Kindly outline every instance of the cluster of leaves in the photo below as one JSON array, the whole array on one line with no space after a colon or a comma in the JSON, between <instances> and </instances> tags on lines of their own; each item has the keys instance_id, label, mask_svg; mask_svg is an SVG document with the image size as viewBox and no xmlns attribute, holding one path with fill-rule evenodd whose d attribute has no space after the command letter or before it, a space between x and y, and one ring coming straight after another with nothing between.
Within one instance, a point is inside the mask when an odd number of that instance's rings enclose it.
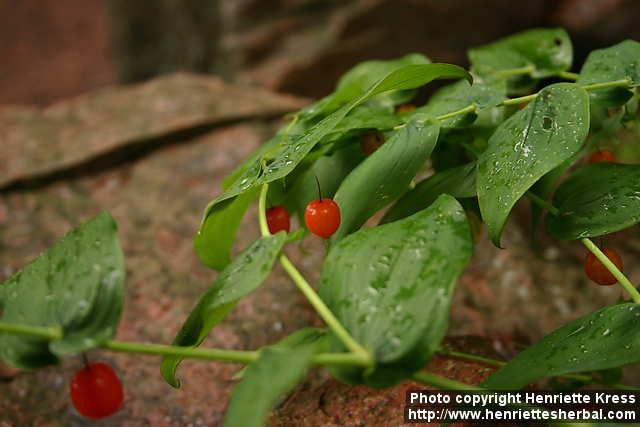
<instances>
[{"instance_id":1,"label":"cluster of leaves","mask_svg":"<svg viewBox=\"0 0 640 427\"><path fill-rule=\"evenodd\" d=\"M453 65L432 63L424 55L412 54L395 60L363 62L345 74L332 94L296 113L293 120L245 161L224 181L224 191L208 205L193 245L203 263L222 272L201 299L175 339L174 346L197 347L243 296L257 288L268 274L285 244L294 238L283 232L261 237L232 260L230 255L240 220L264 184L269 184L269 200L301 216L307 202L316 197L316 176L325 195L337 201L342 215L341 227L328 241L319 287L319 295L350 335L373 356L373 366L333 366L332 373L342 381L382 388L404 380L423 367L438 349L446 332L452 295L457 279L472 256L473 242L469 218L482 219L493 242L499 247L503 228L515 204L528 195L546 199L552 194L558 214L545 216L545 229L550 236L563 240L599 236L632 226L640 221L640 165L616 164L578 165L580 158L600 140L637 120L640 78L640 43L628 41L591 53L574 82L559 82L572 66L572 45L562 29L540 29L521 33L470 51L471 73ZM30 369L54 362L57 356L93 348L111 337L117 326L124 274L113 220L106 213L78 228L0 288L3 321L59 328L62 338L50 342L46 337L0 334L0 356L13 365ZM521 353L484 383L491 389L520 388L545 376L608 369L640 361L640 307L632 302L607 307L568 324ZM314 329L304 329L261 351L258 359L247 367L230 403L225 425L252 425L266 416L271 405L302 378L317 353L327 351L339 353L349 351L333 333ZM396 107L413 99L418 89L436 79L458 79L435 92L425 104L410 112L397 112ZM358 144L364 131L383 133L386 143L366 157ZM179 386L175 373L181 357L165 357L160 371L170 385ZM383 208L388 208L378 226L362 226ZM428 164L435 173L416 183ZM542 87L540 91L517 102L509 100ZM540 209L534 209L534 224L543 217ZM249 420L245 407L254 407Z\"/></svg>"}]
</instances>

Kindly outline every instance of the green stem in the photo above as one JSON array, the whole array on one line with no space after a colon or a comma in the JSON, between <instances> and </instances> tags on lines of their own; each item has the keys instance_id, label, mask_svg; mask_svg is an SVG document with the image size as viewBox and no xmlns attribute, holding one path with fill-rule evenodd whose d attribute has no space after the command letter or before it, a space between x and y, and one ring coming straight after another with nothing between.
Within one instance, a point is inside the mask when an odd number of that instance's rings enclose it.
<instances>
[{"instance_id":1,"label":"green stem","mask_svg":"<svg viewBox=\"0 0 640 427\"><path fill-rule=\"evenodd\" d=\"M349 350L366 358L369 360L369 365L373 364L372 358L368 351L361 346L349 333L326 305L288 258L284 254L280 256L280 263L287 272L298 288L303 294L332 331Z\"/></svg>"},{"instance_id":2,"label":"green stem","mask_svg":"<svg viewBox=\"0 0 640 427\"><path fill-rule=\"evenodd\" d=\"M266 199L268 191L268 184L264 184L262 187L259 198L259 224L262 237L263 236L268 236L271 234L269 230L267 221L266 216Z\"/></svg>"},{"instance_id":3,"label":"green stem","mask_svg":"<svg viewBox=\"0 0 640 427\"><path fill-rule=\"evenodd\" d=\"M559 212L558 208L557 208L547 201L534 193L530 191L527 191L526 194L527 197L536 204L543 208L548 210L554 216L559 214Z\"/></svg>"},{"instance_id":4,"label":"green stem","mask_svg":"<svg viewBox=\"0 0 640 427\"><path fill-rule=\"evenodd\" d=\"M62 337L62 330L58 327L41 327L0 321L0 332L29 335L36 337L52 340L58 339Z\"/></svg>"},{"instance_id":5,"label":"green stem","mask_svg":"<svg viewBox=\"0 0 640 427\"><path fill-rule=\"evenodd\" d=\"M486 389L477 386L471 385L453 380L424 371L420 371L412 374L412 379L417 382L427 385L435 387L439 389L455 391L487 391Z\"/></svg>"},{"instance_id":6,"label":"green stem","mask_svg":"<svg viewBox=\"0 0 640 427\"><path fill-rule=\"evenodd\" d=\"M625 289L635 303L640 304L640 294L630 281L604 253L588 238L584 238L580 240L588 250L594 254L613 276L617 279L619 284ZM526 192L527 197L535 203L549 211L553 215L559 215L559 210L551 204L530 191Z\"/></svg>"},{"instance_id":7,"label":"green stem","mask_svg":"<svg viewBox=\"0 0 640 427\"><path fill-rule=\"evenodd\" d=\"M283 253L280 257L280 262L282 266L294 282L297 287L303 294L332 331L349 350L362 358L367 358L369 367L374 363L370 353L360 345L349 333L326 305L307 281L286 256ZM264 184L261 190L259 201L259 215L260 227L262 236L269 236L270 234L267 224L265 211L266 197L268 190L268 184Z\"/></svg>"},{"instance_id":8,"label":"green stem","mask_svg":"<svg viewBox=\"0 0 640 427\"><path fill-rule=\"evenodd\" d=\"M505 106L511 105L515 105L531 101L537 97L538 93L533 93L535 94L532 94L520 97L508 99L504 100L500 105Z\"/></svg>"},{"instance_id":9,"label":"green stem","mask_svg":"<svg viewBox=\"0 0 640 427\"><path fill-rule=\"evenodd\" d=\"M260 356L260 351L243 351L207 348L183 347L150 343L109 340L98 346L103 349L118 352L153 355L158 356L177 356L194 359L247 364L256 360ZM62 334L58 327L41 327L5 322L0 322L0 332L25 335L41 338L53 341L61 338ZM352 353L319 353L312 358L312 363L320 365L342 365L370 367L370 357Z\"/></svg>"},{"instance_id":10,"label":"green stem","mask_svg":"<svg viewBox=\"0 0 640 427\"><path fill-rule=\"evenodd\" d=\"M629 280L617 267L589 238L582 238L581 241L584 246L601 262L618 281L618 282L628 293L636 304L640 304L640 294L638 291Z\"/></svg>"},{"instance_id":11,"label":"green stem","mask_svg":"<svg viewBox=\"0 0 640 427\"><path fill-rule=\"evenodd\" d=\"M476 106L477 105L473 104L468 105L468 106L456 111L441 115L436 117L436 120L442 121L460 115L471 113L475 111L476 110Z\"/></svg>"},{"instance_id":12,"label":"green stem","mask_svg":"<svg viewBox=\"0 0 640 427\"><path fill-rule=\"evenodd\" d=\"M561 71L557 73L557 74L558 77L563 78L569 80L575 81L579 78L579 74L571 72L565 71Z\"/></svg>"},{"instance_id":13,"label":"green stem","mask_svg":"<svg viewBox=\"0 0 640 427\"><path fill-rule=\"evenodd\" d=\"M614 81L598 83L586 85L581 86L586 90L589 91L605 89L617 87L630 87L631 81L627 78Z\"/></svg>"}]
</instances>

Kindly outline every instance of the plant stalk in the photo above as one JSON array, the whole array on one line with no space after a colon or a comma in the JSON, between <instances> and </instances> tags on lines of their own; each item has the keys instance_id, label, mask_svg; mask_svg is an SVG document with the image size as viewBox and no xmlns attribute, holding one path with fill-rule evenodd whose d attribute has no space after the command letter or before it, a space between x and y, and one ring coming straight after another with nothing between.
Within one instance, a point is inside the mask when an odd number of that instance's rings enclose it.
<instances>
[{"instance_id":1,"label":"plant stalk","mask_svg":"<svg viewBox=\"0 0 640 427\"><path fill-rule=\"evenodd\" d=\"M373 359L369 352L360 345L349 333L331 311L324 303L312 287L286 256L282 254L279 259L282 266L319 315L325 322L331 331L337 336L347 349L363 358L368 358L368 366L373 365ZM266 204L266 197L268 190L268 184L264 184L261 190L259 201L259 218L261 233L264 237L270 235L267 223L265 210Z\"/></svg>"}]
</instances>

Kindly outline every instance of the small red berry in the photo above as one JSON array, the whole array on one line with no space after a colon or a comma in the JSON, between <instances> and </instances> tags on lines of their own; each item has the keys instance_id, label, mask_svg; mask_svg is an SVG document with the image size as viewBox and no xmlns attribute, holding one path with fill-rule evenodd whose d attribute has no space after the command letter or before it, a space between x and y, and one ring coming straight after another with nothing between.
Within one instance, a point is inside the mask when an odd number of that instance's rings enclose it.
<instances>
[{"instance_id":1,"label":"small red berry","mask_svg":"<svg viewBox=\"0 0 640 427\"><path fill-rule=\"evenodd\" d=\"M601 262L597 259L593 253L589 252L586 257L584 266L586 274L591 280L600 285L607 286L617 283L617 280ZM601 250L621 272L623 268L623 262L616 250L609 248L605 248Z\"/></svg>"},{"instance_id":2,"label":"small red berry","mask_svg":"<svg viewBox=\"0 0 640 427\"><path fill-rule=\"evenodd\" d=\"M384 135L379 132L364 132L361 137L361 143L360 141L362 151L367 155L370 155L374 152L381 146L384 144Z\"/></svg>"},{"instance_id":3,"label":"small red berry","mask_svg":"<svg viewBox=\"0 0 640 427\"><path fill-rule=\"evenodd\" d=\"M124 396L122 384L116 374L110 366L104 363L92 363L87 365L77 372L72 379L70 385L70 395L74 406L79 413L87 418L98 419L110 416L119 410L122 405Z\"/></svg>"},{"instance_id":4,"label":"small red berry","mask_svg":"<svg viewBox=\"0 0 640 427\"><path fill-rule=\"evenodd\" d=\"M323 199L310 201L305 210L305 222L310 232L316 235L327 239L333 235L339 227L341 218L339 206L331 199L323 198Z\"/></svg>"},{"instance_id":5,"label":"small red berry","mask_svg":"<svg viewBox=\"0 0 640 427\"><path fill-rule=\"evenodd\" d=\"M588 159L588 163L595 164L593 163L610 162L615 162L616 160L615 155L611 151L607 150L599 150L594 152L590 155Z\"/></svg>"},{"instance_id":6,"label":"small red berry","mask_svg":"<svg viewBox=\"0 0 640 427\"><path fill-rule=\"evenodd\" d=\"M290 220L288 212L283 207L279 206L274 206L267 209L266 214L267 222L269 230L272 234L274 234L280 231L284 231L288 233L290 230Z\"/></svg>"},{"instance_id":7,"label":"small red berry","mask_svg":"<svg viewBox=\"0 0 640 427\"><path fill-rule=\"evenodd\" d=\"M395 107L395 112L400 114L414 111L416 108L415 104L407 103L406 104L402 104Z\"/></svg>"}]
</instances>

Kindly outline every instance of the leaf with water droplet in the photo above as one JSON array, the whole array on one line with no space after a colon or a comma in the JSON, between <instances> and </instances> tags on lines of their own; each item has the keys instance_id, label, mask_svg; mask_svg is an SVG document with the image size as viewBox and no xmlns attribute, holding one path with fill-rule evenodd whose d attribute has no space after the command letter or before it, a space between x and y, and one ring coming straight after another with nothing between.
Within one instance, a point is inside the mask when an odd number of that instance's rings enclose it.
<instances>
[{"instance_id":1,"label":"leaf with water droplet","mask_svg":"<svg viewBox=\"0 0 640 427\"><path fill-rule=\"evenodd\" d=\"M334 198L341 211L341 220L340 227L330 240L332 244L359 228L366 220L379 210L394 200L406 191L412 179L428 158L436 144L439 132L439 126L437 122L430 120L424 116L418 115L413 117L404 127L396 131L385 144L369 156L346 177L338 189Z\"/></svg>"},{"instance_id":2,"label":"leaf with water droplet","mask_svg":"<svg viewBox=\"0 0 640 427\"><path fill-rule=\"evenodd\" d=\"M640 361L640 317L635 315L640 312L640 305L632 303L624 303L603 308L566 324L526 349L487 379L482 386L492 390L512 390L519 389L541 378L579 372L587 372L615 368Z\"/></svg>"},{"instance_id":3,"label":"leaf with water droplet","mask_svg":"<svg viewBox=\"0 0 640 427\"><path fill-rule=\"evenodd\" d=\"M12 365L25 369L32 369L57 362L57 356L82 352L95 347L112 338L117 327L121 312L125 272L122 252L117 237L117 227L112 217L105 212L75 228L54 245L0 286L6 292L1 321L43 327L59 327L62 331L62 338L52 341L25 335L0 334L0 358Z\"/></svg>"},{"instance_id":4,"label":"leaf with water droplet","mask_svg":"<svg viewBox=\"0 0 640 427\"><path fill-rule=\"evenodd\" d=\"M239 299L256 289L264 280L269 273L287 237L286 232L280 232L273 235L260 238L242 252L226 267L222 270L210 288L200 299L197 305L192 311L174 340L173 345L185 347L197 347L206 337L212 328L220 322L233 308ZM182 358L177 356L168 356L163 358L161 365L161 372L165 380L174 387L179 387L179 382L175 377L175 372Z\"/></svg>"},{"instance_id":5,"label":"leaf with water droplet","mask_svg":"<svg viewBox=\"0 0 640 427\"><path fill-rule=\"evenodd\" d=\"M595 50L589 54L580 72L577 83L584 85L627 79L633 87L640 86L640 43L633 40L626 40L611 47ZM623 105L633 94L631 90L624 88L611 88L602 90L593 91L590 95L593 102L609 107Z\"/></svg>"},{"instance_id":6,"label":"leaf with water droplet","mask_svg":"<svg viewBox=\"0 0 640 427\"><path fill-rule=\"evenodd\" d=\"M470 49L468 54L473 72L489 78L500 78L500 71L529 67L533 67L528 75L508 76L509 93L519 93L531 87L534 82L531 78L538 79L548 77L556 74L561 71L567 71L571 66L573 54L571 41L564 29L534 29L515 34L486 45Z\"/></svg>"},{"instance_id":7,"label":"leaf with water droplet","mask_svg":"<svg viewBox=\"0 0 640 427\"><path fill-rule=\"evenodd\" d=\"M399 219L404 218L430 206L441 194L448 194L457 198L467 198L476 196L476 183L475 179L476 169L476 162L471 163L442 171L435 174L417 184L414 188L403 195L384 215L380 222L382 224L395 221Z\"/></svg>"},{"instance_id":8,"label":"leaf with water droplet","mask_svg":"<svg viewBox=\"0 0 640 427\"><path fill-rule=\"evenodd\" d=\"M344 238L331 249L323 267L319 287L320 296L354 338L373 353L376 363L375 369L370 371L349 367L334 368L334 374L346 381L357 383L363 382L375 386L385 386L398 382L423 366L439 346L447 328L451 299L456 280L471 256L472 246L469 226L463 209L453 197L443 194L428 208L404 219L373 228L360 230ZM331 344L338 350L342 349L340 342L334 338Z\"/></svg>"},{"instance_id":9,"label":"leaf with water droplet","mask_svg":"<svg viewBox=\"0 0 640 427\"><path fill-rule=\"evenodd\" d=\"M580 150L588 133L589 125L589 103L586 91L574 83L560 83L548 86L541 91L535 100L522 110L516 113L499 126L489 140L488 147L479 157L477 171L477 189L480 208L482 216L494 244L500 246L500 235L510 212L515 204L538 179L561 164Z\"/></svg>"},{"instance_id":10,"label":"leaf with water droplet","mask_svg":"<svg viewBox=\"0 0 640 427\"><path fill-rule=\"evenodd\" d=\"M580 167L561 184L555 193L553 203L559 210L559 214L555 216L547 215L545 222L546 230L553 237L564 240L570 240L588 237L595 237L622 230L640 222L640 165L632 165L609 163L599 163Z\"/></svg>"}]
</instances>

